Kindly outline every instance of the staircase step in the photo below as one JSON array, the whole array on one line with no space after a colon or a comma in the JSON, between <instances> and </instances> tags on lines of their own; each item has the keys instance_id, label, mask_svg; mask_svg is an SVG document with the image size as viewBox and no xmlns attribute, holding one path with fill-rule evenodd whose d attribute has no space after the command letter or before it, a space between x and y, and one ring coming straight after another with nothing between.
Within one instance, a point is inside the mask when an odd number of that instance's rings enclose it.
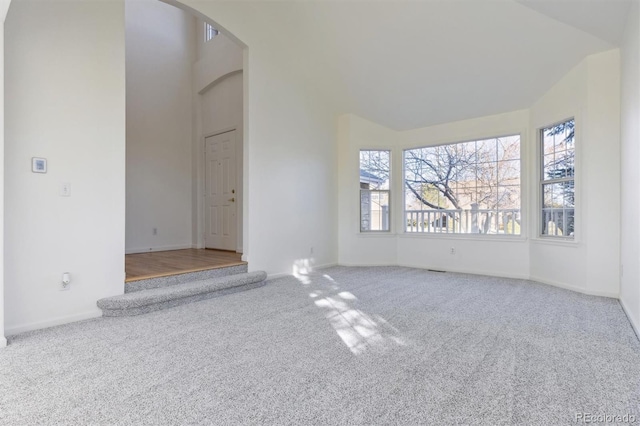
<instances>
[{"instance_id":1,"label":"staircase step","mask_svg":"<svg viewBox=\"0 0 640 426\"><path fill-rule=\"evenodd\" d=\"M103 316L109 317L120 316L134 316L197 301L203 300L235 292L247 290L265 285L267 274L262 270L249 273L244 273L158 288L133 292L98 300L97 305L103 312Z\"/></svg>"},{"instance_id":2,"label":"staircase step","mask_svg":"<svg viewBox=\"0 0 640 426\"><path fill-rule=\"evenodd\" d=\"M232 275L246 273L248 269L247 264L244 264L226 267L205 270L174 275L130 281L125 284L125 293L129 293L157 288L161 288L181 284Z\"/></svg>"}]
</instances>

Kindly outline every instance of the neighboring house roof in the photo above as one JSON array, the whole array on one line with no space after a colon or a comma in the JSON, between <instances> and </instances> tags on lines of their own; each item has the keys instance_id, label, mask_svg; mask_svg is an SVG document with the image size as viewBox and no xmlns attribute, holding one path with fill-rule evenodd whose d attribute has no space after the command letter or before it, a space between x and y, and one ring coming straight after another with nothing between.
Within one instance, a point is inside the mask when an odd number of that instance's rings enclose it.
<instances>
[{"instance_id":1,"label":"neighboring house roof","mask_svg":"<svg viewBox=\"0 0 640 426\"><path fill-rule=\"evenodd\" d=\"M360 169L360 182L363 183L370 183L380 184L384 182L384 179L381 178L376 175L373 174L364 170Z\"/></svg>"}]
</instances>

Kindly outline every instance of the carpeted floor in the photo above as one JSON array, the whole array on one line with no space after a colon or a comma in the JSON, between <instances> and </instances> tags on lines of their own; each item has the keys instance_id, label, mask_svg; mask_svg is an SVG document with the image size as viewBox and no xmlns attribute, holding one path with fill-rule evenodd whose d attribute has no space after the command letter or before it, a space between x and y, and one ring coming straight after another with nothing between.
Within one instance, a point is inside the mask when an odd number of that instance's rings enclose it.
<instances>
[{"instance_id":1,"label":"carpeted floor","mask_svg":"<svg viewBox=\"0 0 640 426\"><path fill-rule=\"evenodd\" d=\"M307 275L272 280L265 287L136 317L98 319L15 336L0 354L0 425L64 424L81 425L296 424L423 424L552 425L575 424L575 413L620 415L633 414L640 423L640 346L617 300L587 296L533 282L427 271L399 267L355 268L335 267Z\"/></svg>"}]
</instances>

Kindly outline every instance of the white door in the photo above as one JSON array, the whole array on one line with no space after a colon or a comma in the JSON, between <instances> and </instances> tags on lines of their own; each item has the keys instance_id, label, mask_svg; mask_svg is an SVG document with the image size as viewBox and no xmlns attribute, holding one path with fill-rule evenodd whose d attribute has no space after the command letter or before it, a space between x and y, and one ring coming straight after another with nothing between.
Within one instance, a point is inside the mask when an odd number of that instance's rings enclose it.
<instances>
[{"instance_id":1,"label":"white door","mask_svg":"<svg viewBox=\"0 0 640 426\"><path fill-rule=\"evenodd\" d=\"M237 199L236 182L236 165L235 130L225 133L205 138L205 186L206 190L205 201L205 247L209 248L235 251L237 247L237 236L236 203Z\"/></svg>"}]
</instances>

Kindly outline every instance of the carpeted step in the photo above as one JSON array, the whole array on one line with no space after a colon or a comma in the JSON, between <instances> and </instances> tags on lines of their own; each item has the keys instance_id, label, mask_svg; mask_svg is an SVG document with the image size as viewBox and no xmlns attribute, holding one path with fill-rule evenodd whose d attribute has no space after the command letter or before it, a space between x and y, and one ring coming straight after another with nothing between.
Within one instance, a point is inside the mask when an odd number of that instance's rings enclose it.
<instances>
[{"instance_id":1,"label":"carpeted step","mask_svg":"<svg viewBox=\"0 0 640 426\"><path fill-rule=\"evenodd\" d=\"M239 274L175 285L167 287L144 290L98 300L97 305L103 312L103 316L132 316L151 312L193 302L207 299L239 291L255 288L264 285L267 275L265 271L255 271L255 272Z\"/></svg>"},{"instance_id":2,"label":"carpeted step","mask_svg":"<svg viewBox=\"0 0 640 426\"><path fill-rule=\"evenodd\" d=\"M215 278L243 273L247 272L248 267L245 262L244 264L193 272L139 280L134 281L130 281L125 284L125 293L140 291L170 286Z\"/></svg>"}]
</instances>

